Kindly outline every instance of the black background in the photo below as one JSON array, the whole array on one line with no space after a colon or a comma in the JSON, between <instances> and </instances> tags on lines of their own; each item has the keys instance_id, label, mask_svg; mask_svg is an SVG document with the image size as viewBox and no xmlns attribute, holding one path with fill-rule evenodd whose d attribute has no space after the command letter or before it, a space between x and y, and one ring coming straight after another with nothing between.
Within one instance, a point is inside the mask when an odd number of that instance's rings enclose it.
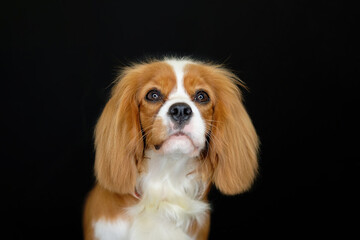
<instances>
[{"instance_id":1,"label":"black background","mask_svg":"<svg viewBox=\"0 0 360 240\"><path fill-rule=\"evenodd\" d=\"M65 1L48 0L44 1L11 1L1 7L1 95L2 99L1 130L1 216L7 239L82 239L81 220L83 200L93 184L93 128L109 95L110 85L115 77L117 67L151 56L159 57L164 55L187 56L224 63L246 82L250 91L244 92L246 106L261 139L260 173L252 190L239 196L222 196L214 188L209 196L213 207L210 239L248 239L255 236L293 237L330 236L354 233L358 235L359 219L358 210L359 172L357 118L359 107L356 83L359 79L359 43L356 37L359 27L356 8L345 1L258 0L218 1Z\"/></svg>"}]
</instances>

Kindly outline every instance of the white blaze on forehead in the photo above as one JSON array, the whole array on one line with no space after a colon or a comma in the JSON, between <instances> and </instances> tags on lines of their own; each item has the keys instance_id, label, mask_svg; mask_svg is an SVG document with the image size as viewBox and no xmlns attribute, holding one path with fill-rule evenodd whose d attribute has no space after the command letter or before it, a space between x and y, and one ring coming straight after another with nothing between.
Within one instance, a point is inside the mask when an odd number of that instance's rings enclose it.
<instances>
[{"instance_id":1,"label":"white blaze on forehead","mask_svg":"<svg viewBox=\"0 0 360 240\"><path fill-rule=\"evenodd\" d=\"M185 89L184 84L184 69L186 65L192 63L191 61L187 60L180 60L170 59L165 61L172 67L176 77L176 85L174 89L172 91L169 96L169 99L176 97L177 98L183 98L190 99L190 98Z\"/></svg>"}]
</instances>

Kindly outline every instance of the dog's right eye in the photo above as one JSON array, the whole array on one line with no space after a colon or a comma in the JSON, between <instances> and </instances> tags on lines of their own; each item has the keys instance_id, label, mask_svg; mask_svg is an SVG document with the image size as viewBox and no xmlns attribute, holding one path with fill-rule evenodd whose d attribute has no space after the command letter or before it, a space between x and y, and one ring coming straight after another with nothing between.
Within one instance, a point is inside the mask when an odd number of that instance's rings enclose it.
<instances>
[{"instance_id":1,"label":"dog's right eye","mask_svg":"<svg viewBox=\"0 0 360 240\"><path fill-rule=\"evenodd\" d=\"M145 98L146 98L147 101L152 102L157 102L162 100L162 96L159 90L155 89L151 90L147 93Z\"/></svg>"}]
</instances>

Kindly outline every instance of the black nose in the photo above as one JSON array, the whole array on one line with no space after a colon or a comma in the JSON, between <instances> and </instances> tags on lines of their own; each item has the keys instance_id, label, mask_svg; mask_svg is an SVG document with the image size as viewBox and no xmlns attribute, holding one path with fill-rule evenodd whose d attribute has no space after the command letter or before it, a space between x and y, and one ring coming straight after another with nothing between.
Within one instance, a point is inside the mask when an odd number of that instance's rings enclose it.
<instances>
[{"instance_id":1,"label":"black nose","mask_svg":"<svg viewBox=\"0 0 360 240\"><path fill-rule=\"evenodd\" d=\"M174 103L170 108L168 113L172 119L174 121L178 124L180 125L182 124L191 118L192 114L192 110L190 106L188 104L184 103Z\"/></svg>"}]
</instances>

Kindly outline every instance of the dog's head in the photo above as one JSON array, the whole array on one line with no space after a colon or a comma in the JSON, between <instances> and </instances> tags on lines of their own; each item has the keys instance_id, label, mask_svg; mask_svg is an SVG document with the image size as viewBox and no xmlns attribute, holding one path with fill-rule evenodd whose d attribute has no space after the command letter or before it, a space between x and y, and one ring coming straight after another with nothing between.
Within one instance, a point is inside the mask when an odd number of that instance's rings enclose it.
<instances>
[{"instance_id":1,"label":"dog's head","mask_svg":"<svg viewBox=\"0 0 360 240\"><path fill-rule=\"evenodd\" d=\"M215 184L220 191L226 194L234 194L242 192L249 188L257 172L257 158L258 140L255 130L247 113L242 103L241 94L238 86L243 84L234 74L219 66L188 60L167 59L163 61L153 61L128 67L120 74L112 91L111 97L105 107L96 127L95 134L96 159L95 164L95 171L99 183L108 190L123 194L133 193L138 175L141 171L146 171L146 165L144 155L145 151L149 150L161 155L176 156L183 158L197 158L202 167L199 171Z\"/></svg>"}]
</instances>

